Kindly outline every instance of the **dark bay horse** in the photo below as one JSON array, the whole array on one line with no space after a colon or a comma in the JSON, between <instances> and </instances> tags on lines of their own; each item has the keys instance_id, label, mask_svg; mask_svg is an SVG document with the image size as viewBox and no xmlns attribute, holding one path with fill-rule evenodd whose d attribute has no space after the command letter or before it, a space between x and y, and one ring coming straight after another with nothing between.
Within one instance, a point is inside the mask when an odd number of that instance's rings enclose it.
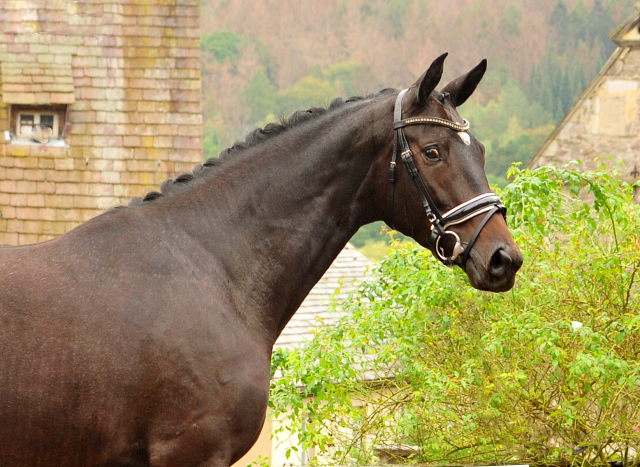
<instances>
[{"instance_id":1,"label":"dark bay horse","mask_svg":"<svg viewBox=\"0 0 640 467\"><path fill-rule=\"evenodd\" d=\"M130 206L113 209L53 240L36 245L0 248L0 466L71 466L229 467L253 445L264 421L268 398L271 346L301 302L360 226L380 219L432 250L443 262L464 268L473 287L498 292L510 289L523 259L507 228L498 198L491 194L483 171L484 150L455 109L471 95L486 70L486 61L436 92L445 59L442 55L406 93L387 90L363 99L336 100L329 108L295 113L286 123L268 125L188 175L163 183L162 194L154 192Z\"/></svg>"}]
</instances>

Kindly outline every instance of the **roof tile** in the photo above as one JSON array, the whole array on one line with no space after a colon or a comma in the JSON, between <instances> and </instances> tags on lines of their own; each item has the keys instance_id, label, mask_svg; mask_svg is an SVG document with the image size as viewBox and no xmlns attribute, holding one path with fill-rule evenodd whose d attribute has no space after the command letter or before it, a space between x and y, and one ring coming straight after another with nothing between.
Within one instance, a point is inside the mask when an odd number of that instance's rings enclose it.
<instances>
[{"instance_id":1,"label":"roof tile","mask_svg":"<svg viewBox=\"0 0 640 467\"><path fill-rule=\"evenodd\" d=\"M24 54L8 54L13 56L13 60L2 62L0 69L2 76L2 84L3 102L10 104L69 104L75 101L71 64L69 59L69 63L31 63L21 60ZM15 85L27 85L21 89ZM30 82L35 84L26 84Z\"/></svg>"},{"instance_id":2,"label":"roof tile","mask_svg":"<svg viewBox=\"0 0 640 467\"><path fill-rule=\"evenodd\" d=\"M347 244L329 268L308 295L276 341L275 347L297 347L310 335L312 331L322 323L333 323L340 317L342 313L331 311L330 306L334 295L339 288L341 290L334 297L339 300L346 298L350 292L362 281L366 279L367 273L373 264L350 244Z\"/></svg>"}]
</instances>

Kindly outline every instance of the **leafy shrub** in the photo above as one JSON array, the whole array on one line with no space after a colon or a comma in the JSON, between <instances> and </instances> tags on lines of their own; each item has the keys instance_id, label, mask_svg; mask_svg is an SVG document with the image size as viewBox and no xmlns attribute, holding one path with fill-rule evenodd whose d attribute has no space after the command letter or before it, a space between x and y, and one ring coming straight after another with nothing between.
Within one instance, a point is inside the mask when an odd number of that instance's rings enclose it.
<instances>
[{"instance_id":1,"label":"leafy shrub","mask_svg":"<svg viewBox=\"0 0 640 467\"><path fill-rule=\"evenodd\" d=\"M333 306L350 311L336 325L321 327L304 346L294 351L275 351L273 365L279 376L273 383L271 404L277 416L287 419L277 430L297 435L301 449L315 447L317 464L374 464L399 454L406 463L442 465L475 464L607 465L612 460L628 465L640 462L635 452L640 448L640 289L640 207L632 203L632 188L607 172L583 173L571 165L561 169L543 167L532 172L512 169L515 180L501 194L509 209L509 225L526 258L513 291L498 295L471 289L462 271L440 267L426 250L398 243L373 276L344 302Z\"/></svg>"}]
</instances>

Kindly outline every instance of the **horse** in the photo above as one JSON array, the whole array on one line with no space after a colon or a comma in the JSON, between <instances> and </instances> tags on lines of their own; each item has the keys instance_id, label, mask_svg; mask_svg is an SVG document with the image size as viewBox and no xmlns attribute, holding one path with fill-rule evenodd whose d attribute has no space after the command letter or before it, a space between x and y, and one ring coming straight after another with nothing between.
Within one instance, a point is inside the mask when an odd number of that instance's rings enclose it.
<instances>
[{"instance_id":1,"label":"horse","mask_svg":"<svg viewBox=\"0 0 640 467\"><path fill-rule=\"evenodd\" d=\"M270 358L274 342L300 304L358 228L379 219L431 250L444 264L463 268L473 287L495 292L510 290L523 259L505 223L504 208L490 189L484 171L484 150L456 109L474 92L486 69L486 60L437 91L446 54L436 59L413 85L401 92L388 89L366 97L334 100L328 108L297 111L287 120L266 125L212 159L126 206L111 209L55 239L34 245L0 248L0 464L16 467L71 466L227 467L242 457L257 439L265 420L270 384Z\"/></svg>"}]
</instances>

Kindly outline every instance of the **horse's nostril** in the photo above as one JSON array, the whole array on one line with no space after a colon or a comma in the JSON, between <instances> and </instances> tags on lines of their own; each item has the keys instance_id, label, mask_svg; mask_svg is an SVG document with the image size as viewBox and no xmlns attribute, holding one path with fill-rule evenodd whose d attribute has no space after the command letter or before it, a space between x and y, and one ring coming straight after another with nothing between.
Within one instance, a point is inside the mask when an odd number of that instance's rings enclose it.
<instances>
[{"instance_id":1,"label":"horse's nostril","mask_svg":"<svg viewBox=\"0 0 640 467\"><path fill-rule=\"evenodd\" d=\"M491 257L489 267L489 271L492 275L497 276L501 276L508 272L512 261L511 257L508 254L503 248L498 248Z\"/></svg>"}]
</instances>

